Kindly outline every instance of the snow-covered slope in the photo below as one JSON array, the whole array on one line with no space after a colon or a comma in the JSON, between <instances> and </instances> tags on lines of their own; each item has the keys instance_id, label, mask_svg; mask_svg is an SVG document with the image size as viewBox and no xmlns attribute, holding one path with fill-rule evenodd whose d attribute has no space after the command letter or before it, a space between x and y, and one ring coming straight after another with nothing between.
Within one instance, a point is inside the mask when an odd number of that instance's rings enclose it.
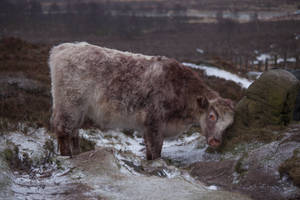
<instances>
[{"instance_id":1,"label":"snow-covered slope","mask_svg":"<svg viewBox=\"0 0 300 200\"><path fill-rule=\"evenodd\" d=\"M230 80L235 82L242 86L242 87L247 88L251 85L253 81L251 81L245 78L243 78L230 72L214 67L203 65L198 65L190 63L183 63L184 65L192 68L204 70L207 76L214 76L222 78L226 80Z\"/></svg>"}]
</instances>

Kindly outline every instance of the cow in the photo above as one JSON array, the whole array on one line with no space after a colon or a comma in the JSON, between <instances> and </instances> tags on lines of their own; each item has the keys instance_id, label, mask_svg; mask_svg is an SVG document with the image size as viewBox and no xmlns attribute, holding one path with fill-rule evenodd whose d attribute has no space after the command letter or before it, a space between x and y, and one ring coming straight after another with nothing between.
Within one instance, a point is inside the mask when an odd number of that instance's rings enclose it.
<instances>
[{"instance_id":1,"label":"cow","mask_svg":"<svg viewBox=\"0 0 300 200\"><path fill-rule=\"evenodd\" d=\"M160 56L149 56L120 51L89 44L85 42L78 43L66 43L53 47L50 52L49 63L51 75L51 89L53 104L51 120L51 125L56 134L61 155L72 156L80 153L78 130L86 119L90 120L103 129L133 129L142 133L146 147L146 160L153 160L160 157L164 138L175 137L187 130L194 125L199 125L210 146L216 148L222 143L222 136L226 128L233 123L234 112L231 100L222 98L202 81L196 72L173 59Z\"/></svg>"}]
</instances>

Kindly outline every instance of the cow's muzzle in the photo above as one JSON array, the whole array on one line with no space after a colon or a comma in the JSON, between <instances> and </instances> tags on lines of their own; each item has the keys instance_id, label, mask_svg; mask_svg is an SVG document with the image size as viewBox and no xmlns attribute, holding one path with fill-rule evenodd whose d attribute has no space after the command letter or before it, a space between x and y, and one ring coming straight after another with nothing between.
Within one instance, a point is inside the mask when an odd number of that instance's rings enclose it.
<instances>
[{"instance_id":1,"label":"cow's muzzle","mask_svg":"<svg viewBox=\"0 0 300 200\"><path fill-rule=\"evenodd\" d=\"M221 145L221 141L218 139L214 137L210 137L210 139L209 137L207 142L210 147L216 148L220 146Z\"/></svg>"}]
</instances>

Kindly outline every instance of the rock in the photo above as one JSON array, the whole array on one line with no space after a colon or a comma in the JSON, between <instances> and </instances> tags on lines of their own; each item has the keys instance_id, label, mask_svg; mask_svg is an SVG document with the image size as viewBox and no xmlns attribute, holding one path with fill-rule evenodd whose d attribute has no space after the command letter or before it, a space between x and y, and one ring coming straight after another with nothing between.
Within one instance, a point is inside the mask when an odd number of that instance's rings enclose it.
<instances>
[{"instance_id":1,"label":"rock","mask_svg":"<svg viewBox=\"0 0 300 200\"><path fill-rule=\"evenodd\" d=\"M113 149L105 148L96 148L95 150L81 154L73 159L71 161L76 168L75 174L77 173L82 174L81 178L81 182L94 189L96 193L105 199L128 199L132 200L137 199L147 199L151 200L162 199L184 200L187 199L215 200L219 199L226 200L243 199L247 200L248 198L242 195L236 193L221 191L210 190L199 182L193 182L182 177L166 178L154 176L134 175L123 171L118 164L117 159L115 158ZM161 167L162 161L159 160L152 165Z\"/></svg>"},{"instance_id":2,"label":"rock","mask_svg":"<svg viewBox=\"0 0 300 200\"><path fill-rule=\"evenodd\" d=\"M267 125L287 125L292 119L293 110L295 105L295 100L297 95L300 88L299 81L290 73L284 70L272 70L262 74L260 78L253 83L248 89L244 98L237 104L236 109L236 119L241 121L242 125L249 127L263 127Z\"/></svg>"},{"instance_id":3,"label":"rock","mask_svg":"<svg viewBox=\"0 0 300 200\"><path fill-rule=\"evenodd\" d=\"M234 177L231 175L234 173L237 162L236 160L225 160L223 161L216 161L200 162L196 163L191 166L191 175L195 177L209 185L217 185L225 188L229 185L234 181Z\"/></svg>"},{"instance_id":4,"label":"rock","mask_svg":"<svg viewBox=\"0 0 300 200\"><path fill-rule=\"evenodd\" d=\"M296 101L294 110L293 119L297 121L300 121L300 89L296 98ZM293 74L299 81L300 79L300 70L289 70L289 72Z\"/></svg>"}]
</instances>

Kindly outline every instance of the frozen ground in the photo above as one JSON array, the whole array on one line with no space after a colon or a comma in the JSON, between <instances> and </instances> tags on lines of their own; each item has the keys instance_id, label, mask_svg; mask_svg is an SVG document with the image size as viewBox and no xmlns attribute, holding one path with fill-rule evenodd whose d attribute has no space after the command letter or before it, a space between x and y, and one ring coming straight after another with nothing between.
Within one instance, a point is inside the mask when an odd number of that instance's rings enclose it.
<instances>
[{"instance_id":1,"label":"frozen ground","mask_svg":"<svg viewBox=\"0 0 300 200\"><path fill-rule=\"evenodd\" d=\"M131 137L119 131L113 131L103 132L97 129L80 130L80 135L86 139L96 142L95 150L81 154L72 158L59 156L55 153L51 155L51 159L46 162L45 157L50 154L45 148L46 142L50 140L54 141L55 152L57 147L54 138L50 136L45 129L33 129L29 128L26 134L22 133L14 132L1 137L1 149L2 151L9 146L13 145L18 147L20 159L24 159L24 155L33 160L30 171L10 170L1 156L0 165L1 169L0 176L0 186L5 184L5 187L0 187L0 199L75 199L143 199L147 196L147 199L200 199L204 200L211 199L249 199L245 197L235 193L221 191L221 189L214 185L207 186L191 177L187 170L178 166L192 163L201 160L201 155L204 156L206 147L203 136L196 132L190 135L184 135L175 140L165 142L163 150L163 159L159 159L155 161L146 161L144 154L144 146L142 138L135 133ZM174 161L177 165L172 164L168 160Z\"/></svg>"}]
</instances>

